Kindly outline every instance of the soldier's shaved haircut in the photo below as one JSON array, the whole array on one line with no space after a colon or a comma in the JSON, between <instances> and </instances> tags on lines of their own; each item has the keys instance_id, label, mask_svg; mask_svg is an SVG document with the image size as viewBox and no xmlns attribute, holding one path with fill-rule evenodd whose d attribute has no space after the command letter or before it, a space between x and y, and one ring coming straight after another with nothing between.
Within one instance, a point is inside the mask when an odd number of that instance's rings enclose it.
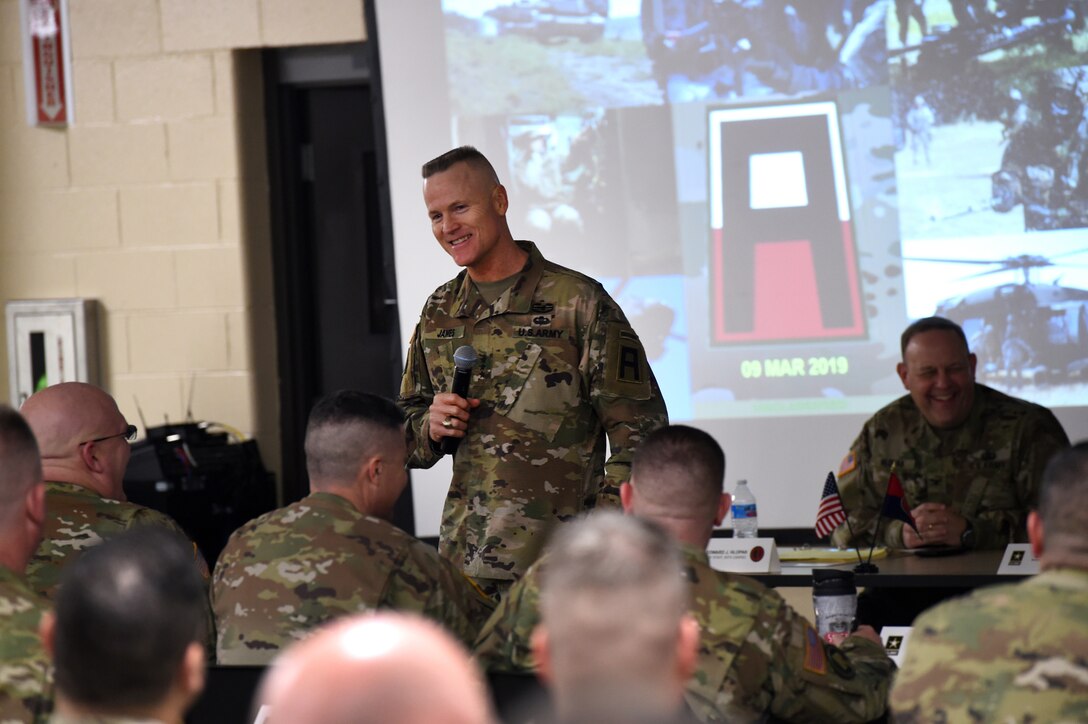
<instances>
[{"instance_id":1,"label":"soldier's shaved haircut","mask_svg":"<svg viewBox=\"0 0 1088 724\"><path fill-rule=\"evenodd\" d=\"M725 454L716 440L704 431L686 425L672 425L652 432L636 450L632 462L632 481L644 506L643 513L696 518L709 518L713 516L722 493L725 470Z\"/></svg>"},{"instance_id":2,"label":"soldier's shaved haircut","mask_svg":"<svg viewBox=\"0 0 1088 724\"><path fill-rule=\"evenodd\" d=\"M487 158L473 146L467 145L452 149L429 161L422 166L422 178L427 179L436 174L447 170L459 163L467 163L474 168L485 173L489 180L496 185L500 183L499 178L493 166Z\"/></svg>"},{"instance_id":3,"label":"soldier's shaved haircut","mask_svg":"<svg viewBox=\"0 0 1088 724\"><path fill-rule=\"evenodd\" d=\"M395 441L404 442L404 415L391 400L372 394L351 390L342 390L326 396L317 403L310 414L305 441L307 468L312 484L316 481L319 488L323 481L349 481L355 478L361 462L382 452Z\"/></svg>"},{"instance_id":4,"label":"soldier's shaved haircut","mask_svg":"<svg viewBox=\"0 0 1088 724\"><path fill-rule=\"evenodd\" d=\"M609 716L619 711L633 711L644 705L649 712L661 706L662 692L671 684L681 626L690 601L679 550L664 530L649 521L603 510L559 529L550 547L550 556L542 574L540 611L550 650L552 681L558 709L584 717Z\"/></svg>"},{"instance_id":5,"label":"soldier's shaved haircut","mask_svg":"<svg viewBox=\"0 0 1088 724\"><path fill-rule=\"evenodd\" d=\"M1058 453L1050 460L1044 472L1041 486L1039 510L1044 526L1044 535L1047 554L1056 554L1065 549L1077 551L1088 559L1088 441L1083 441L1070 448Z\"/></svg>"}]
</instances>

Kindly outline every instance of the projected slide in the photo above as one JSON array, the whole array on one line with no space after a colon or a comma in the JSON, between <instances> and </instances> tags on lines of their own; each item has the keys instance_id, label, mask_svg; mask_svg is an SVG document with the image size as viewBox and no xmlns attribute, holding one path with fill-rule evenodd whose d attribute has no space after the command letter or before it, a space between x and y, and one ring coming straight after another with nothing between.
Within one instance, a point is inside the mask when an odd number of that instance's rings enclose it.
<instances>
[{"instance_id":1,"label":"projected slide","mask_svg":"<svg viewBox=\"0 0 1088 724\"><path fill-rule=\"evenodd\" d=\"M760 418L870 412L903 391L894 373L900 331L913 319L937 313L962 323L979 358L979 378L993 386L1054 407L1088 405L1088 76L1085 2L1054 0L795 0L446 0L441 4L452 143L476 144L491 158L511 193L510 224L516 236L536 240L549 258L599 278L620 301L645 342L675 419Z\"/></svg>"},{"instance_id":2,"label":"projected slide","mask_svg":"<svg viewBox=\"0 0 1088 724\"><path fill-rule=\"evenodd\" d=\"M491 159L510 193L509 222L515 237L534 240L547 258L596 277L622 306L645 345L673 421L688 421L713 435L727 452L729 482L746 477L760 501L761 527L810 527L827 471L836 469L866 417L904 392L895 371L901 331L911 320L939 312L962 323L978 359L978 378L988 385L1052 407L1073 440L1088 436L1088 39L1085 0L420 0L377 0L402 336L407 341L426 296L458 271L434 241L420 196L420 164L458 144L475 144ZM437 527L450 473L439 466L412 474L417 520Z\"/></svg>"}]
</instances>

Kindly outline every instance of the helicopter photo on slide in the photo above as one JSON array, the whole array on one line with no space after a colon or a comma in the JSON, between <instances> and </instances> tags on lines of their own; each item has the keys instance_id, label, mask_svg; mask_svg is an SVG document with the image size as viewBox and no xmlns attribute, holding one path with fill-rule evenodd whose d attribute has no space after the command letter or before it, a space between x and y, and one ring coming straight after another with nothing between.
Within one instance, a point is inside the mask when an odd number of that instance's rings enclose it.
<instances>
[{"instance_id":1,"label":"helicopter photo on slide","mask_svg":"<svg viewBox=\"0 0 1088 724\"><path fill-rule=\"evenodd\" d=\"M963 326L973 352L978 356L976 375L980 381L1042 404L1061 406L1088 403L1088 242L1083 231L1056 231L1032 236L1032 250L1025 251L1025 236L1015 235L950 243L946 240L916 240L904 243L904 269L909 317L917 318L936 314L954 320Z\"/></svg>"}]
</instances>

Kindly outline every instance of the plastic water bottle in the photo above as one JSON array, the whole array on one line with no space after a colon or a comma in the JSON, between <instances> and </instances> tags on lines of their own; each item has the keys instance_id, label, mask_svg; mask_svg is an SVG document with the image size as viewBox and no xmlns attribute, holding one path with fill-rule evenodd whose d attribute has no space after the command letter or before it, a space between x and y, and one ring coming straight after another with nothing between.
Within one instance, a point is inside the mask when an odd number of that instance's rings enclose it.
<instances>
[{"instance_id":1,"label":"plastic water bottle","mask_svg":"<svg viewBox=\"0 0 1088 724\"><path fill-rule=\"evenodd\" d=\"M738 481L732 500L731 511L733 522L734 537L741 538L758 538L758 520L756 499L749 488L746 479Z\"/></svg>"}]
</instances>

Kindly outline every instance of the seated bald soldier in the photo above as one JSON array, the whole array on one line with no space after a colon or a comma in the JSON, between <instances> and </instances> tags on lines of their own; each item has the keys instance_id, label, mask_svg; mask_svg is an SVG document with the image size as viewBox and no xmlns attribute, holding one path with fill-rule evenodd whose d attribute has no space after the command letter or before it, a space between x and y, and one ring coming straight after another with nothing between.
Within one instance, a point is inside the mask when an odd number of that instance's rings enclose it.
<instances>
[{"instance_id":1,"label":"seated bald soldier","mask_svg":"<svg viewBox=\"0 0 1088 724\"><path fill-rule=\"evenodd\" d=\"M50 386L34 394L24 402L20 411L34 432L39 444L46 487L47 512L43 540L28 566L27 577L34 589L49 599L55 595L62 569L87 549L128 529L139 526L157 526L186 537L181 527L166 514L127 501L123 486L124 475L131 453L129 443L136 435L136 428L126 421L113 398L100 388L79 381ZM207 566L197 546L191 543L193 563L205 581L209 576Z\"/></svg>"},{"instance_id":2,"label":"seated bald soldier","mask_svg":"<svg viewBox=\"0 0 1088 724\"><path fill-rule=\"evenodd\" d=\"M340 616L380 608L416 611L445 625L462 641L471 642L494 605L466 577L429 546L387 522L406 481L407 446L403 414L392 401L362 392L341 391L321 399L311 412L304 443L311 493L301 500L250 521L233 533L215 565L211 595L218 631L218 663L251 664L268 663L282 647L306 636L314 628Z\"/></svg>"},{"instance_id":3,"label":"seated bald soldier","mask_svg":"<svg viewBox=\"0 0 1088 724\"><path fill-rule=\"evenodd\" d=\"M269 708L269 721L287 724L495 724L484 680L464 646L432 621L410 613L384 611L344 617L317 630L312 636L285 649L265 674L256 702Z\"/></svg>"},{"instance_id":4,"label":"seated bald soldier","mask_svg":"<svg viewBox=\"0 0 1088 724\"><path fill-rule=\"evenodd\" d=\"M837 647L822 642L813 625L789 606L778 593L749 578L712 569L705 550L714 529L723 520L731 496L722 491L726 460L718 443L704 431L675 424L650 434L634 454L631 480L620 487L624 512L651 520L667 530L681 546L692 595L692 612L700 626L700 642L695 673L686 683L686 699L699 720L710 722L757 719L769 715L788 721L868 721L883 715L893 667L873 629L864 626ZM539 586L548 563L547 558L531 567L524 578L512 587L476 640L476 655L486 670L498 672L524 672L536 669L530 645L531 632L539 620Z\"/></svg>"}]
</instances>

